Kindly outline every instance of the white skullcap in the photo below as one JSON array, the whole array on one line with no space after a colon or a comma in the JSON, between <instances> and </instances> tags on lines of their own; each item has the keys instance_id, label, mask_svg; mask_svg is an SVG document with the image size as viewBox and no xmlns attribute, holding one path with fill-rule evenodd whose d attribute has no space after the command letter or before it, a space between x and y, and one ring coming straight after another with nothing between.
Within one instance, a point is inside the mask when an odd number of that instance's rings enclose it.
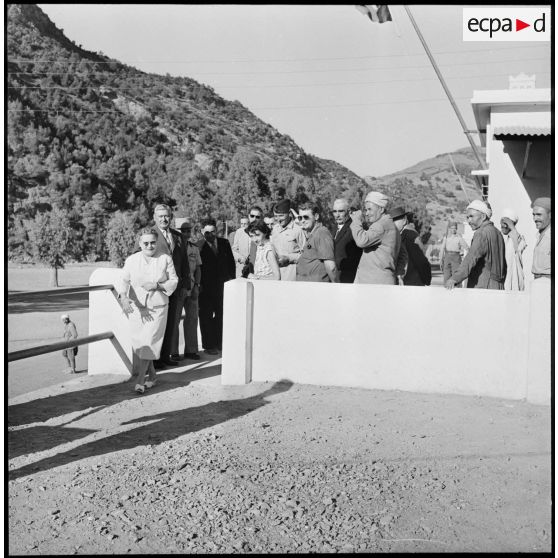
<instances>
[{"instance_id":1,"label":"white skullcap","mask_svg":"<svg viewBox=\"0 0 558 558\"><path fill-rule=\"evenodd\" d=\"M502 217L505 217L516 223L518 222L518 217L516 213L511 209L509 208L505 208L507 209L502 210Z\"/></svg>"},{"instance_id":2,"label":"white skullcap","mask_svg":"<svg viewBox=\"0 0 558 558\"><path fill-rule=\"evenodd\" d=\"M380 207L385 208L389 202L389 198L381 192L373 192L368 193L365 199L365 202L370 202L375 204Z\"/></svg>"},{"instance_id":3,"label":"white skullcap","mask_svg":"<svg viewBox=\"0 0 558 558\"><path fill-rule=\"evenodd\" d=\"M60 319L62 320L67 319L69 319L69 315L67 314L63 314Z\"/></svg>"},{"instance_id":4,"label":"white skullcap","mask_svg":"<svg viewBox=\"0 0 558 558\"><path fill-rule=\"evenodd\" d=\"M483 201L479 200L473 200L467 207L467 209L473 209L478 211L484 214L489 218L492 216L492 212L487 205Z\"/></svg>"}]
</instances>

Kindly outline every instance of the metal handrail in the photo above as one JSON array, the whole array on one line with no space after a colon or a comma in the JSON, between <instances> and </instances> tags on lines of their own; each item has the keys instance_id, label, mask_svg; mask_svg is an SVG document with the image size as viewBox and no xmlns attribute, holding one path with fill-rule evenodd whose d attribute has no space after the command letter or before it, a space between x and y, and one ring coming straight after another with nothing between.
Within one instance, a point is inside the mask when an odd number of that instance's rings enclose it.
<instances>
[{"instance_id":1,"label":"metal handrail","mask_svg":"<svg viewBox=\"0 0 558 558\"><path fill-rule=\"evenodd\" d=\"M115 337L114 333L110 331L82 337L67 341L62 341L46 345L38 346L8 353L8 362L19 360L70 348L90 343L107 339L112 339Z\"/></svg>"},{"instance_id":2,"label":"metal handrail","mask_svg":"<svg viewBox=\"0 0 558 558\"><path fill-rule=\"evenodd\" d=\"M72 294L91 291L104 290L109 290L114 289L114 285L110 284L111 285L96 285L92 286L70 287L65 288L36 291L28 291L8 294L8 299L11 300L18 298L24 298L30 295L45 295Z\"/></svg>"}]
</instances>

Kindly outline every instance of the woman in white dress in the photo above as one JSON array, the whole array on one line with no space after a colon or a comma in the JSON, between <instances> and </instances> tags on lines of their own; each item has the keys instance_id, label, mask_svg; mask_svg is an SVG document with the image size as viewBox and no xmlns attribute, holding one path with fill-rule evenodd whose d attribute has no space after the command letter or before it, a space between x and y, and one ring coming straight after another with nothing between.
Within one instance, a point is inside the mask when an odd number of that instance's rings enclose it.
<instances>
[{"instance_id":1,"label":"woman in white dress","mask_svg":"<svg viewBox=\"0 0 558 558\"><path fill-rule=\"evenodd\" d=\"M265 223L259 222L255 222L248 227L246 231L257 247L256 256L254 266L254 273L249 274L247 278L249 279L280 280L281 276L278 262L276 254L270 240L271 229Z\"/></svg>"},{"instance_id":2,"label":"woman in white dress","mask_svg":"<svg viewBox=\"0 0 558 558\"><path fill-rule=\"evenodd\" d=\"M525 284L522 258L522 254L527 245L523 236L519 234L516 228L518 218L515 212L509 208L502 211L501 226L501 230L505 243L505 255L507 267L507 271L504 286L504 290L524 290Z\"/></svg>"},{"instance_id":3,"label":"woman in white dress","mask_svg":"<svg viewBox=\"0 0 558 558\"><path fill-rule=\"evenodd\" d=\"M142 394L146 388L154 387L156 374L153 361L159 359L168 314L168 298L177 287L178 280L171 256L164 253L156 253L157 233L153 228L147 228L139 232L139 244L141 251L133 254L126 259L122 272L120 283L117 288L122 307L129 319L133 357L133 374L137 375L136 392ZM148 373L148 381L144 380Z\"/></svg>"}]
</instances>

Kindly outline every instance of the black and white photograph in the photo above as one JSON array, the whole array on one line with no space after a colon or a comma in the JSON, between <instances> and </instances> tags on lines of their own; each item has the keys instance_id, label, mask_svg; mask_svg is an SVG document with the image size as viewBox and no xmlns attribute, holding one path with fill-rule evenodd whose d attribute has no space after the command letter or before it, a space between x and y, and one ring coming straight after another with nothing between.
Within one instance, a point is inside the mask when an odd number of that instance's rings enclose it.
<instances>
[{"instance_id":1,"label":"black and white photograph","mask_svg":"<svg viewBox=\"0 0 558 558\"><path fill-rule=\"evenodd\" d=\"M552 553L553 549L554 271L553 262L553 10L550 4L468 5L12 3L4 7L4 92L5 470L7 551L8 555L488 553Z\"/></svg>"}]
</instances>

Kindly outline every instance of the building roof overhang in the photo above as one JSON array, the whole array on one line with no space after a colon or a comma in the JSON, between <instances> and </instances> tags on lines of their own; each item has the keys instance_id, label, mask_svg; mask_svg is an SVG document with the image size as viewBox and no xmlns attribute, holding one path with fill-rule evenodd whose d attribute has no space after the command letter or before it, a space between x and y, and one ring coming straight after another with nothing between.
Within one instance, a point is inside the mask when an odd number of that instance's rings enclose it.
<instances>
[{"instance_id":1,"label":"building roof overhang","mask_svg":"<svg viewBox=\"0 0 558 558\"><path fill-rule=\"evenodd\" d=\"M486 129L490 119L491 112L497 112L501 115L506 114L505 122L500 123L501 129L498 133L508 135L550 135L550 113L551 89L512 89L510 90L494 90L474 91L471 102L476 124L480 134L481 144L486 146Z\"/></svg>"}]
</instances>

